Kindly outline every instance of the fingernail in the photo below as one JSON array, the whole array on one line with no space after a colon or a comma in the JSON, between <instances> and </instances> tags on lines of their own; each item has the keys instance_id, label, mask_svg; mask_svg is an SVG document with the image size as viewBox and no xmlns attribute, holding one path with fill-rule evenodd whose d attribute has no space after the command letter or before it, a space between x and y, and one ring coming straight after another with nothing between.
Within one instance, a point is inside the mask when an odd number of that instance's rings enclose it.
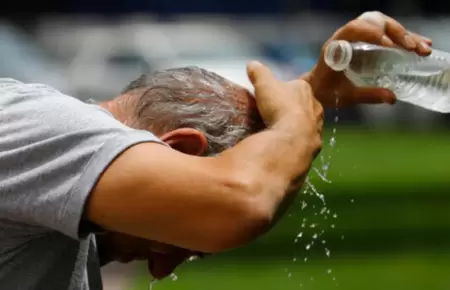
<instances>
[{"instance_id":1,"label":"fingernail","mask_svg":"<svg viewBox=\"0 0 450 290\"><path fill-rule=\"evenodd\" d=\"M406 46L410 48L414 48L416 47L416 43L414 41L411 37L410 35L406 34L404 37L404 39Z\"/></svg>"},{"instance_id":2,"label":"fingernail","mask_svg":"<svg viewBox=\"0 0 450 290\"><path fill-rule=\"evenodd\" d=\"M388 37L385 35L384 34L381 40L382 45L385 46L394 46L394 44L392 40Z\"/></svg>"},{"instance_id":3,"label":"fingernail","mask_svg":"<svg viewBox=\"0 0 450 290\"><path fill-rule=\"evenodd\" d=\"M255 60L251 60L253 61L250 61L250 66L261 66L262 65L259 61Z\"/></svg>"},{"instance_id":4,"label":"fingernail","mask_svg":"<svg viewBox=\"0 0 450 290\"><path fill-rule=\"evenodd\" d=\"M431 43L432 41L430 38L422 36L422 39L426 42Z\"/></svg>"},{"instance_id":5,"label":"fingernail","mask_svg":"<svg viewBox=\"0 0 450 290\"><path fill-rule=\"evenodd\" d=\"M428 51L431 49L430 46L425 42L423 41L419 43L421 49Z\"/></svg>"}]
</instances>

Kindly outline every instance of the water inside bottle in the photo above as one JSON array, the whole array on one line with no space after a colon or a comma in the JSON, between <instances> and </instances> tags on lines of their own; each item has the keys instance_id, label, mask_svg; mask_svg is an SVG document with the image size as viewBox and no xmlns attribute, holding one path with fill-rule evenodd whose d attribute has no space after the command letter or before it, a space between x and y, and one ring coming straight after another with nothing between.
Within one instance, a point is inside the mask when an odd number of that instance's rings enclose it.
<instances>
[{"instance_id":1,"label":"water inside bottle","mask_svg":"<svg viewBox=\"0 0 450 290\"><path fill-rule=\"evenodd\" d=\"M450 59L441 52L434 52L430 57L421 57L416 54L396 49L381 48L374 46L369 45L360 47L355 46L352 52L351 61L345 72L347 76L355 85L363 87L380 87L389 89L395 93L398 99L431 110L441 112L450 112Z\"/></svg>"}]
</instances>

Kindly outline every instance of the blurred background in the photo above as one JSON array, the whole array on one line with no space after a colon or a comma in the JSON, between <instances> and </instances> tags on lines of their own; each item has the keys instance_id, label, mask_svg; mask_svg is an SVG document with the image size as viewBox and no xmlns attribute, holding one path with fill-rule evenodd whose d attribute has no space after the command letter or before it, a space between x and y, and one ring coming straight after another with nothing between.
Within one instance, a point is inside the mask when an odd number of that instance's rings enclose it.
<instances>
[{"instance_id":1,"label":"blurred background","mask_svg":"<svg viewBox=\"0 0 450 290\"><path fill-rule=\"evenodd\" d=\"M176 276L154 284L153 290L246 289L376 290L380 289L437 290L450 290L450 153L449 117L400 103L393 107L382 105L327 112L326 146L315 167L320 171L330 163L326 178L319 177L324 173L312 170L310 176L311 186L302 192L288 215L271 233L246 247L185 264L176 271ZM3 0L0 15L0 77L11 77L27 82L46 83L83 100L100 100L115 96L129 82L141 74L154 70L180 66L195 65L212 70L245 86L249 86L245 71L245 63L251 59L258 59L268 64L281 79L289 79L309 70L315 63L322 43L341 25L367 10L379 10L396 17L408 28L433 39L435 47L450 52L450 11L445 2L418 0L376 1L334 0L190 0L44 0L34 7L27 6L19 1ZM150 278L144 264L136 263L127 265L112 264L104 268L105 290L147 289ZM325 196L324 202L317 196L321 194Z\"/></svg>"}]
</instances>

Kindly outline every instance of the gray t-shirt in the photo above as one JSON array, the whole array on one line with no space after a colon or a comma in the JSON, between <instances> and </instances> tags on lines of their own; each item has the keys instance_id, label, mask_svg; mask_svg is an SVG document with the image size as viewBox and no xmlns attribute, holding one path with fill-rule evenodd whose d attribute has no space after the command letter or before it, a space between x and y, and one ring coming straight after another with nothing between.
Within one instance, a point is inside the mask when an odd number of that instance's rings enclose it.
<instances>
[{"instance_id":1,"label":"gray t-shirt","mask_svg":"<svg viewBox=\"0 0 450 290\"><path fill-rule=\"evenodd\" d=\"M79 229L85 203L91 190L104 170L118 155L131 146L143 142L160 142L154 135L148 132L131 129L115 119L105 110L95 105L84 103L76 99L65 95L50 87L39 84L24 84L11 79L0 79L0 289L5 289L86 290L102 289L100 270L94 233L85 233Z\"/></svg>"}]
</instances>

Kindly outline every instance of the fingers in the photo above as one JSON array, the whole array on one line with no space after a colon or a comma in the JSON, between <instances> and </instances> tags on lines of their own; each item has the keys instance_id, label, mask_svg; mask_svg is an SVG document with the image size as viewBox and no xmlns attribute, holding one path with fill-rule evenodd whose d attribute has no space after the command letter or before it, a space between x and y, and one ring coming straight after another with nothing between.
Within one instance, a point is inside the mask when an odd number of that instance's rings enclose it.
<instances>
[{"instance_id":1,"label":"fingers","mask_svg":"<svg viewBox=\"0 0 450 290\"><path fill-rule=\"evenodd\" d=\"M151 257L149 258L148 263L148 268L153 277L159 280L163 279L169 275L181 264L186 260L187 256L183 253L161 254L163 253L153 253Z\"/></svg>"},{"instance_id":2,"label":"fingers","mask_svg":"<svg viewBox=\"0 0 450 290\"><path fill-rule=\"evenodd\" d=\"M339 30L333 38L346 40L352 42L364 42L386 46L391 47L395 46L394 42L390 38L385 35L384 31L380 29L380 27L372 24L372 23L357 19L350 22Z\"/></svg>"},{"instance_id":3,"label":"fingers","mask_svg":"<svg viewBox=\"0 0 450 290\"><path fill-rule=\"evenodd\" d=\"M247 66L247 73L250 81L255 88L264 84L272 83L275 79L272 73L268 67L257 61L251 61Z\"/></svg>"},{"instance_id":4,"label":"fingers","mask_svg":"<svg viewBox=\"0 0 450 290\"><path fill-rule=\"evenodd\" d=\"M356 19L350 22L340 30L338 32L335 39L342 39L350 41L361 41L390 47L397 46L424 56L431 53L431 40L427 38L417 34L409 32L404 26L394 19L377 11L373 11L364 13Z\"/></svg>"},{"instance_id":5,"label":"fingers","mask_svg":"<svg viewBox=\"0 0 450 290\"><path fill-rule=\"evenodd\" d=\"M354 97L359 103L364 104L380 104L382 103L395 104L396 100L395 94L391 91L387 89L383 88L366 88L362 87L358 88L353 91Z\"/></svg>"},{"instance_id":6,"label":"fingers","mask_svg":"<svg viewBox=\"0 0 450 290\"><path fill-rule=\"evenodd\" d=\"M431 50L432 41L429 39L417 34L410 32L409 33L410 36L417 44L415 51L420 55L423 56L429 55L431 53L432 49Z\"/></svg>"}]
</instances>

